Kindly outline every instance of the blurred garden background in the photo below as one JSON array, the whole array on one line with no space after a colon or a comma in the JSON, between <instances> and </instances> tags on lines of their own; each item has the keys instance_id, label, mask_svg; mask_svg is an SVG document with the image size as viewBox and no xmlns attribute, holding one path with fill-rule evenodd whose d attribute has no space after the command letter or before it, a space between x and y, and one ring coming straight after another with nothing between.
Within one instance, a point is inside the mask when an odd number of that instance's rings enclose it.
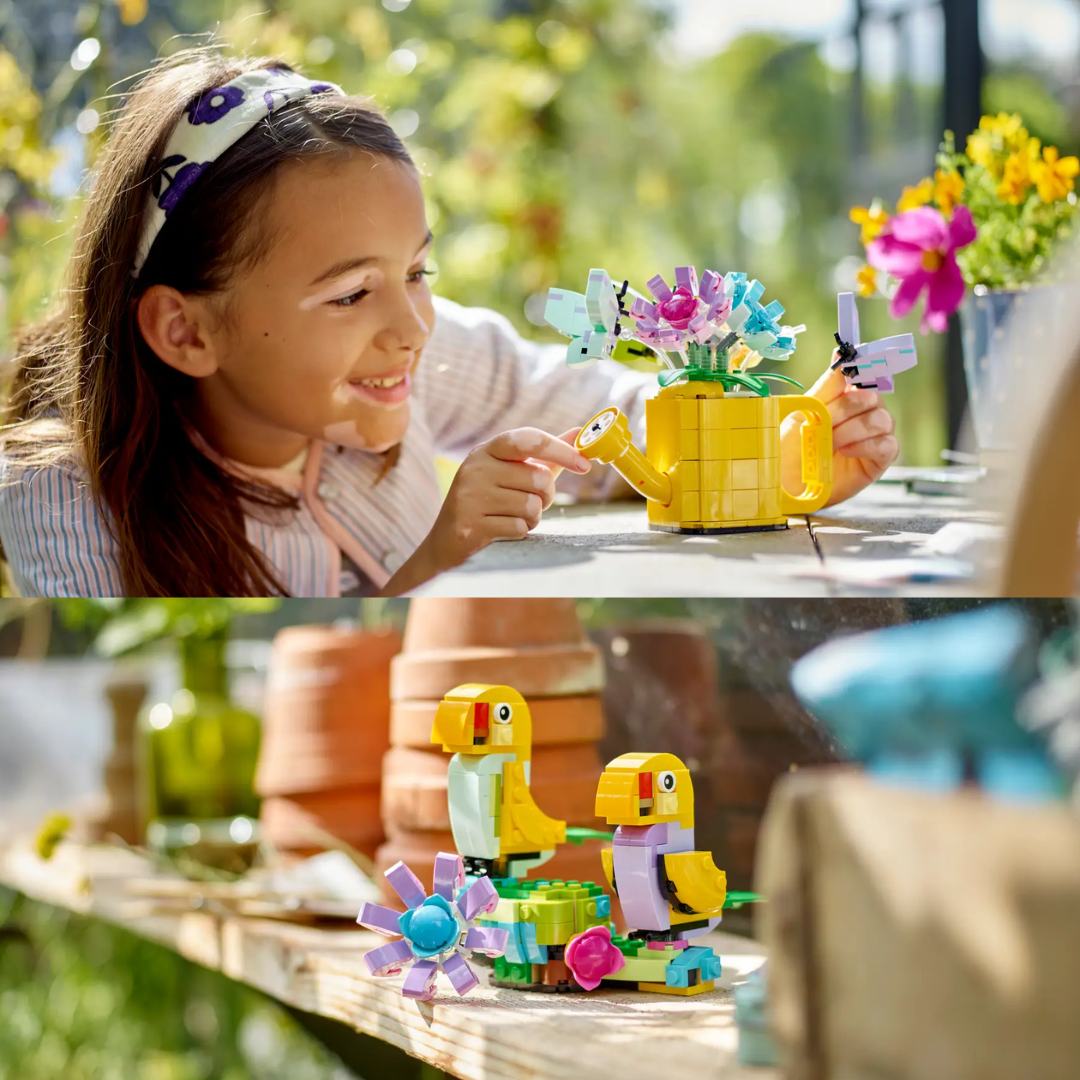
<instances>
[{"instance_id":1,"label":"blurred garden background","mask_svg":"<svg viewBox=\"0 0 1080 1080\"><path fill-rule=\"evenodd\" d=\"M722 5L709 0L169 0L3 0L0 10L0 354L8 350L12 331L40 313L56 290L88 169L132 77L161 55L197 42L277 55L315 75L376 97L424 170L440 292L463 303L494 307L535 338L556 340L540 319L548 286L582 288L588 267L599 264L637 284L682 262L748 270L785 304L789 320L809 325L788 372L805 381L814 378L831 350L837 288L853 288L863 258L849 209L878 195L891 200L931 170L944 126L972 131L981 113L1019 112L1033 135L1072 154L1080 144L1080 9L1070 0L824 0L803 4ZM955 435L964 394L956 341L921 338L922 363L894 399L905 463L933 464ZM865 336L889 332L885 302L862 301Z\"/></svg>"}]
</instances>

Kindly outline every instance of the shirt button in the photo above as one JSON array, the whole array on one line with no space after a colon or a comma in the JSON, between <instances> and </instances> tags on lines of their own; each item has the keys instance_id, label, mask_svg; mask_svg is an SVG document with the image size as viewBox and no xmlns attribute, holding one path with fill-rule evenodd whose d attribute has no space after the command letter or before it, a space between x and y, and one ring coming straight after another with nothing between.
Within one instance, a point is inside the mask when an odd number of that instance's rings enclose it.
<instances>
[{"instance_id":1,"label":"shirt button","mask_svg":"<svg viewBox=\"0 0 1080 1080\"><path fill-rule=\"evenodd\" d=\"M389 551L383 558L383 564L385 569L391 574L396 573L404 563L404 557L396 551Z\"/></svg>"},{"instance_id":2,"label":"shirt button","mask_svg":"<svg viewBox=\"0 0 1080 1080\"><path fill-rule=\"evenodd\" d=\"M336 486L328 482L321 482L317 487L317 493L320 499L327 500L331 499L337 496L338 490Z\"/></svg>"}]
</instances>

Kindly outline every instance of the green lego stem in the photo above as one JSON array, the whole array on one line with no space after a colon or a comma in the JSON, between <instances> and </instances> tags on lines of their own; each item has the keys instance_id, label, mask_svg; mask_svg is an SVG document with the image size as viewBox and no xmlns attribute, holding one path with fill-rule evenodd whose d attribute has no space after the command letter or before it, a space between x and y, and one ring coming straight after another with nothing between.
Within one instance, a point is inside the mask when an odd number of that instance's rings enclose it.
<instances>
[{"instance_id":1,"label":"green lego stem","mask_svg":"<svg viewBox=\"0 0 1080 1080\"><path fill-rule=\"evenodd\" d=\"M747 904L764 902L765 898L760 894L750 891L729 891L726 896L722 909L737 909Z\"/></svg>"},{"instance_id":2,"label":"green lego stem","mask_svg":"<svg viewBox=\"0 0 1080 1080\"><path fill-rule=\"evenodd\" d=\"M568 827L566 831L566 838L568 842L576 845L580 845L589 840L598 840L609 841L613 840L614 834L611 832L583 827Z\"/></svg>"}]
</instances>

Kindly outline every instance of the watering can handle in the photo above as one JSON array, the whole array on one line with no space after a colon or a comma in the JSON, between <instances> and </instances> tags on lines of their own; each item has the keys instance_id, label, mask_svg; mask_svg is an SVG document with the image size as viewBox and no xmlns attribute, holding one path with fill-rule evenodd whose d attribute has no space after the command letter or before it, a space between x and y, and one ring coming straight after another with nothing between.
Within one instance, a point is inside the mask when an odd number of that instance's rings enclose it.
<instances>
[{"instance_id":1,"label":"watering can handle","mask_svg":"<svg viewBox=\"0 0 1080 1080\"><path fill-rule=\"evenodd\" d=\"M778 398L780 422L793 413L802 413L805 418L801 431L801 476L804 490L796 496L781 488L781 512L786 515L808 514L817 511L827 502L832 490L832 421L827 409L818 399L804 395L786 395Z\"/></svg>"}]
</instances>

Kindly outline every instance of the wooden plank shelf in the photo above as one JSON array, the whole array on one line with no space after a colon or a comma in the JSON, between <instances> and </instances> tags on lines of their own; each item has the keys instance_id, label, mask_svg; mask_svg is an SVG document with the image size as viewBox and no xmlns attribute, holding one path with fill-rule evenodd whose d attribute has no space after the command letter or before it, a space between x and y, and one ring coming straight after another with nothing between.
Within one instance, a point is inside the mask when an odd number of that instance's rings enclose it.
<instances>
[{"instance_id":1,"label":"wooden plank shelf","mask_svg":"<svg viewBox=\"0 0 1080 1080\"><path fill-rule=\"evenodd\" d=\"M398 979L374 979L361 967L362 952L385 939L364 930L327 928L231 915L209 903L192 910L165 908L125 890L125 882L147 877L148 865L137 853L120 848L63 843L49 862L44 862L25 844L0 847L0 883L34 899L107 921L166 946L187 959L259 989L285 1005L346 1024L355 1031L373 1036L453 1075L478 1080L564 1080L593 1077L616 1080L640 1076L697 1076L728 1080L777 1080L774 1070L738 1066L732 987L765 960L757 943L720 932L708 939L722 958L724 973L716 993L686 999L626 991L549 995L490 987L485 969L479 969L482 984L465 998L457 998L440 976L440 996L426 1004L401 998Z\"/></svg>"}]
</instances>

